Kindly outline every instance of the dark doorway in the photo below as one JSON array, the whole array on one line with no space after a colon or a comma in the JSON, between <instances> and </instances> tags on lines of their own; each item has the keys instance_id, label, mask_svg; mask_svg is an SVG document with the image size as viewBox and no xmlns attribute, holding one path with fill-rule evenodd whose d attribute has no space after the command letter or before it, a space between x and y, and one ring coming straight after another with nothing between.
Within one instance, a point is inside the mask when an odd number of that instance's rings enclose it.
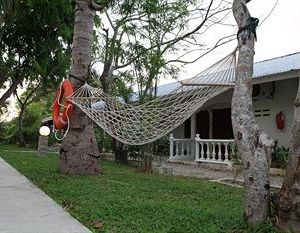
<instances>
[{"instance_id":1,"label":"dark doorway","mask_svg":"<svg viewBox=\"0 0 300 233\"><path fill-rule=\"evenodd\" d=\"M200 138L204 139L208 139L209 137L209 112L207 111L201 111L197 113L196 118L196 134L200 134Z\"/></svg>"},{"instance_id":2,"label":"dark doorway","mask_svg":"<svg viewBox=\"0 0 300 233\"><path fill-rule=\"evenodd\" d=\"M218 110L213 110L213 138L216 139L232 139L233 137L233 133L231 119L231 109L216 109Z\"/></svg>"},{"instance_id":3,"label":"dark doorway","mask_svg":"<svg viewBox=\"0 0 300 233\"><path fill-rule=\"evenodd\" d=\"M184 123L184 138L191 138L191 118L187 119Z\"/></svg>"}]
</instances>

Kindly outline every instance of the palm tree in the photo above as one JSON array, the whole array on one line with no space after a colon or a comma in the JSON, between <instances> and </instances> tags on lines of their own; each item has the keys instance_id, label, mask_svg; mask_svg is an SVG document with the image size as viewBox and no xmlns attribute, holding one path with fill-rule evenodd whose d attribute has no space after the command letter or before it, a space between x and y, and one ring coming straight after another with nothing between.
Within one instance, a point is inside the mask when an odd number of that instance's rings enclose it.
<instances>
[{"instance_id":1,"label":"palm tree","mask_svg":"<svg viewBox=\"0 0 300 233\"><path fill-rule=\"evenodd\" d=\"M67 136L64 140L60 152L59 167L61 172L65 174L96 174L101 173L99 162L99 152L97 146L94 129L91 120L81 111L76 107L70 118L70 127ZM73 39L72 58L70 73L70 79L75 89L79 88L86 81L88 77L91 58L93 33L94 17L96 12L103 9L104 5L98 3L94 0L76 0L75 13L75 19Z\"/></svg>"}]
</instances>

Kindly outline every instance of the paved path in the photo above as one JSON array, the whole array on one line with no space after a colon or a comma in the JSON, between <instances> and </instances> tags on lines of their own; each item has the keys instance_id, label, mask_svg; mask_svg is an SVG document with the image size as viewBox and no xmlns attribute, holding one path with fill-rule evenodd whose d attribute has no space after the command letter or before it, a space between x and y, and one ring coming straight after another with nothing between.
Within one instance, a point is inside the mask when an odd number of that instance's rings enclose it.
<instances>
[{"instance_id":1,"label":"paved path","mask_svg":"<svg viewBox=\"0 0 300 233\"><path fill-rule=\"evenodd\" d=\"M89 230L76 220L70 216L67 212L43 192L34 185L25 177L19 173L1 158L0 159L0 232L3 233L86 233L90 232Z\"/></svg>"},{"instance_id":2,"label":"paved path","mask_svg":"<svg viewBox=\"0 0 300 233\"><path fill-rule=\"evenodd\" d=\"M162 174L180 176L184 176L201 178L211 180L228 179L232 179L235 175L235 171L233 170L220 170L214 169L214 166L210 166L209 164L197 163L197 165L190 165L177 163L159 162L161 163L157 163L157 171ZM270 178L271 186L275 187L280 188L282 183L283 177L277 176L271 176ZM236 179L242 181L244 177L242 172L241 172L237 175Z\"/></svg>"}]
</instances>

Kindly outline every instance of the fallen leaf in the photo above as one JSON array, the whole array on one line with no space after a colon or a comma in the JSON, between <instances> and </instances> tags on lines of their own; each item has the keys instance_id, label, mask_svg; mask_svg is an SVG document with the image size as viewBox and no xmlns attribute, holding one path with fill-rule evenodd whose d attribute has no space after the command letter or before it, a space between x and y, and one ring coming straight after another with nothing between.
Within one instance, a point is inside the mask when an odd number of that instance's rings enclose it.
<instances>
[{"instance_id":1,"label":"fallen leaf","mask_svg":"<svg viewBox=\"0 0 300 233\"><path fill-rule=\"evenodd\" d=\"M97 229L101 229L104 225L104 221L103 223L99 218L98 220L96 220L90 223L91 225Z\"/></svg>"}]
</instances>

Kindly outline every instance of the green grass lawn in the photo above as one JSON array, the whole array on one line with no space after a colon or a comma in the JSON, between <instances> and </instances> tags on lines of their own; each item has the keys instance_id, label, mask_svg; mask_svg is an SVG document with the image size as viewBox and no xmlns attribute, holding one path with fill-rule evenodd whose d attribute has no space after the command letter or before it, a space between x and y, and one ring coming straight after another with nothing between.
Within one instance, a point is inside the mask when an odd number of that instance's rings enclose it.
<instances>
[{"instance_id":1,"label":"green grass lawn","mask_svg":"<svg viewBox=\"0 0 300 233\"><path fill-rule=\"evenodd\" d=\"M71 176L63 175L58 172L58 157L53 154L42 158L36 156L35 152L24 153L16 152L16 147L0 147L0 156L17 169L68 211L72 215L94 232L113 232L136 233L140 232L151 233L171 233L240 232L280 232L267 222L256 228L248 227L242 216L243 190L194 178L170 177L152 174L137 174L134 167L115 164L111 162L103 162L104 175L98 176ZM91 223L97 220L105 224L101 229L97 229ZM4 151L8 149L14 152Z\"/></svg>"}]
</instances>

